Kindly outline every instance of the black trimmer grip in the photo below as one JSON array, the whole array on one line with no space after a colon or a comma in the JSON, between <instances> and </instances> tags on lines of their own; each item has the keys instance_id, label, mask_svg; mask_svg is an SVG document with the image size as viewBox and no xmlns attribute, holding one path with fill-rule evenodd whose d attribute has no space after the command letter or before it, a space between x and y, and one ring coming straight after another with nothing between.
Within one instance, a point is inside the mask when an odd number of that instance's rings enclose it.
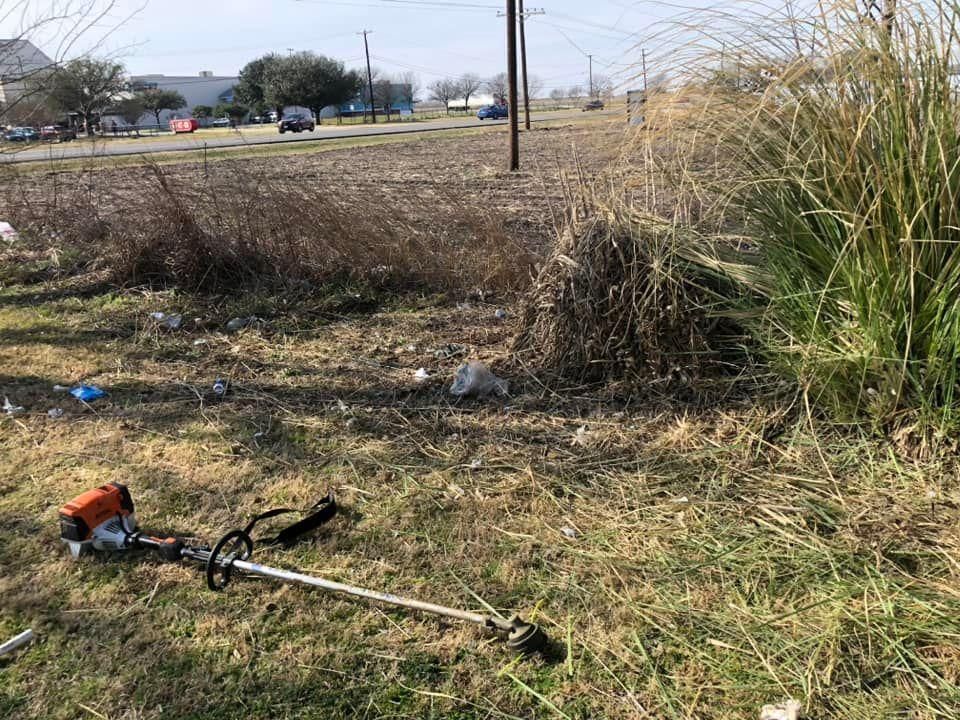
<instances>
[{"instance_id":1,"label":"black trimmer grip","mask_svg":"<svg viewBox=\"0 0 960 720\"><path fill-rule=\"evenodd\" d=\"M155 550L162 559L171 562L178 562L182 559L183 551L185 544L182 538L172 537L160 538L142 535L135 536L135 542L137 546Z\"/></svg>"}]
</instances>

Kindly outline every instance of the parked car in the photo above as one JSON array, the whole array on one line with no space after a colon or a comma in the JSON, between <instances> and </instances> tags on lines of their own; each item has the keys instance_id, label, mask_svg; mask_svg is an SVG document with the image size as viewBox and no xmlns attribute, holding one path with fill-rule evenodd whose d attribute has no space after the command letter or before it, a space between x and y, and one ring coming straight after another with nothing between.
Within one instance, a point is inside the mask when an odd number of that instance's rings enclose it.
<instances>
[{"instance_id":1,"label":"parked car","mask_svg":"<svg viewBox=\"0 0 960 720\"><path fill-rule=\"evenodd\" d=\"M57 125L43 126L40 131L40 139L52 142L66 142L76 139L76 133L73 129L63 126Z\"/></svg>"},{"instance_id":2,"label":"parked car","mask_svg":"<svg viewBox=\"0 0 960 720\"><path fill-rule=\"evenodd\" d=\"M288 131L295 132L301 132L305 130L314 131L315 127L315 123L313 119L300 114L292 114L279 121L278 125L279 133L283 134Z\"/></svg>"},{"instance_id":3,"label":"parked car","mask_svg":"<svg viewBox=\"0 0 960 720\"><path fill-rule=\"evenodd\" d=\"M15 127L4 135L4 139L9 142L32 142L40 140L40 135L35 129L27 127Z\"/></svg>"},{"instance_id":4,"label":"parked car","mask_svg":"<svg viewBox=\"0 0 960 720\"><path fill-rule=\"evenodd\" d=\"M503 105L489 105L481 108L477 113L477 118L481 120L488 119L499 119L509 117L509 111L507 106Z\"/></svg>"},{"instance_id":5,"label":"parked car","mask_svg":"<svg viewBox=\"0 0 960 720\"><path fill-rule=\"evenodd\" d=\"M221 117L223 118L218 118L212 121L210 124L211 127L228 127L231 125L231 121L229 117Z\"/></svg>"},{"instance_id":6,"label":"parked car","mask_svg":"<svg viewBox=\"0 0 960 720\"><path fill-rule=\"evenodd\" d=\"M605 106L602 100L596 99L595 100L591 100L584 104L581 111L603 110Z\"/></svg>"}]
</instances>

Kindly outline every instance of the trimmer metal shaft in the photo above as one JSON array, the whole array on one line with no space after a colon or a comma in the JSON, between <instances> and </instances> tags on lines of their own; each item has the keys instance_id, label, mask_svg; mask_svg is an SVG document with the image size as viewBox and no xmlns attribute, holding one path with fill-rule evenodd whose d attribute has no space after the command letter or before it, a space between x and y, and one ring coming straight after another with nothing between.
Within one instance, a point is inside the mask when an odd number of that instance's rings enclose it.
<instances>
[{"instance_id":1,"label":"trimmer metal shaft","mask_svg":"<svg viewBox=\"0 0 960 720\"><path fill-rule=\"evenodd\" d=\"M231 564L234 569L290 583L297 583L322 589L326 591L344 594L472 623L493 631L507 634L507 643L510 648L520 652L533 652L540 649L545 643L545 637L537 625L524 622L515 615L507 619L465 611L379 591L354 586L296 572L280 569L241 559L230 560L229 556L223 561Z\"/></svg>"}]
</instances>

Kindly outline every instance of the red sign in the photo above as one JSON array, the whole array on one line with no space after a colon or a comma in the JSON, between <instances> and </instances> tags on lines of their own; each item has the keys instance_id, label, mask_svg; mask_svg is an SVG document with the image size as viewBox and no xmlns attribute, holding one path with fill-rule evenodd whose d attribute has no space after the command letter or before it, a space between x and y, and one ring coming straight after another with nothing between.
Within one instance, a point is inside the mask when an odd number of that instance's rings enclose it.
<instances>
[{"instance_id":1,"label":"red sign","mask_svg":"<svg viewBox=\"0 0 960 720\"><path fill-rule=\"evenodd\" d=\"M193 118L186 119L174 119L169 121L170 130L176 133L193 133L199 126L199 121Z\"/></svg>"}]
</instances>

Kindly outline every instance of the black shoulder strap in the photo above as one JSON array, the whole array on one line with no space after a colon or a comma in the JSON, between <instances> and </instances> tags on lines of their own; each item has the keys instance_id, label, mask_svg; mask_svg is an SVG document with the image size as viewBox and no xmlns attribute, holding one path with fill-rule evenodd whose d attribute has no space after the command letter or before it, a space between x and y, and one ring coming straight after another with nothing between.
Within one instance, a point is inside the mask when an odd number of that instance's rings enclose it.
<instances>
[{"instance_id":1,"label":"black shoulder strap","mask_svg":"<svg viewBox=\"0 0 960 720\"><path fill-rule=\"evenodd\" d=\"M275 537L257 540L258 544L278 544L288 547L294 544L304 535L320 527L334 517L337 511L337 505L333 494L329 492L326 496L313 505L307 512L303 518L280 531ZM299 511L282 507L264 512L252 518L243 531L249 537L258 521L281 515Z\"/></svg>"}]
</instances>

